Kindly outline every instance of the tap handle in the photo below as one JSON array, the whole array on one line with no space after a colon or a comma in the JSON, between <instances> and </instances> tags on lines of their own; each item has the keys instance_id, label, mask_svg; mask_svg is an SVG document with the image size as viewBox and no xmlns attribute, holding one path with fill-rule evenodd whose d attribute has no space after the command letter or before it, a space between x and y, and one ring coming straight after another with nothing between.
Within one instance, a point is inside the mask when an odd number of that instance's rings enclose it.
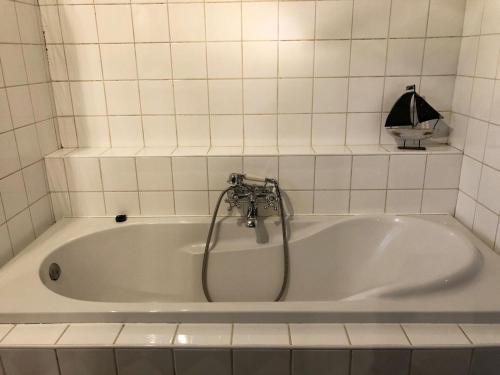
<instances>
[{"instance_id":1,"label":"tap handle","mask_svg":"<svg viewBox=\"0 0 500 375\"><path fill-rule=\"evenodd\" d=\"M239 185L242 183L245 176L244 174L235 173L231 173L227 181L230 185L234 186Z\"/></svg>"}]
</instances>

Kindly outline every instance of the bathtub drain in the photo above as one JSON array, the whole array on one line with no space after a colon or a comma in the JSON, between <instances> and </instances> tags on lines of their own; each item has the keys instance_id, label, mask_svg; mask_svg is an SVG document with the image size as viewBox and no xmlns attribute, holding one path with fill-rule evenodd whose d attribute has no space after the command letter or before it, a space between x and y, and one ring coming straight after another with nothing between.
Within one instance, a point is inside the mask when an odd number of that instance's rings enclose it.
<instances>
[{"instance_id":1,"label":"bathtub drain","mask_svg":"<svg viewBox=\"0 0 500 375\"><path fill-rule=\"evenodd\" d=\"M52 263L49 267L49 276L52 281L57 281L60 277L62 270L61 272L61 267L56 263Z\"/></svg>"}]
</instances>

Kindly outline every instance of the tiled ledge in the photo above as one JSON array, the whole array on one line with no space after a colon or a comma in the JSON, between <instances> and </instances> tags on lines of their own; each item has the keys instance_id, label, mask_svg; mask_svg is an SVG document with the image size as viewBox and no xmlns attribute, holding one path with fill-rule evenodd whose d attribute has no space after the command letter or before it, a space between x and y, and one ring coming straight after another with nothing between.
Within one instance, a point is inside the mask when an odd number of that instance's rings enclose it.
<instances>
[{"instance_id":1,"label":"tiled ledge","mask_svg":"<svg viewBox=\"0 0 500 375\"><path fill-rule=\"evenodd\" d=\"M349 324L310 323L298 324L248 324L244 323L198 324L152 323L75 323L69 324L0 324L0 349L23 347L61 348L68 347L149 347L201 348L205 347L220 348L273 348L277 349L316 348L438 348L444 347L465 348L500 346L500 324L383 324L371 323Z\"/></svg>"},{"instance_id":2,"label":"tiled ledge","mask_svg":"<svg viewBox=\"0 0 500 375\"><path fill-rule=\"evenodd\" d=\"M194 156L268 156L319 155L323 156L330 155L380 155L403 154L462 154L462 151L447 145L435 145L427 146L427 150L423 151L409 150L400 150L394 145L362 145L358 146L278 146L242 147L180 147L144 148L74 148L60 149L49 155L45 158L78 157L126 157L171 156L175 157Z\"/></svg>"}]
</instances>

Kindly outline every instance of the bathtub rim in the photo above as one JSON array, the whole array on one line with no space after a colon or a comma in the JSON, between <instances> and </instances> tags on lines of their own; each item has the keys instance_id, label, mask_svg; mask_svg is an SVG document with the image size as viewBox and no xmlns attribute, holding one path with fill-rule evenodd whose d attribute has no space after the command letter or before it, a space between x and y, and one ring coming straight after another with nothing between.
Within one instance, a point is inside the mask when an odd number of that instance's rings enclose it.
<instances>
[{"instance_id":1,"label":"bathtub rim","mask_svg":"<svg viewBox=\"0 0 500 375\"><path fill-rule=\"evenodd\" d=\"M10 311L5 304L0 304L0 323L107 322L262 322L384 322L388 323L401 322L479 322L483 323L500 322L500 301L488 306L459 309L441 306L435 307L430 311L428 307L409 306L393 301L384 301L384 307L373 303L367 311L366 306L360 310L360 305L366 305L366 301L353 301L340 304L336 301L292 302L237 302L219 302L210 304L206 302L156 303L115 303L82 301L61 296L47 288L40 279L39 283L56 298L70 300L74 308L58 311L43 309L26 311L17 307ZM104 223L110 228L115 225L133 225L139 223L209 223L210 216L130 217L126 223L115 224L113 217L66 218L57 223L15 257L15 264L38 252L32 263L39 259L36 269L49 253L55 250L54 243L61 243L93 233L93 226L83 225L91 223L100 227ZM496 253L476 237L466 228L450 215L436 214L388 214L350 215L296 215L293 220L321 221L327 218L331 220L343 220L362 217L385 217L408 216L448 225L471 241L487 257L499 257ZM0 300L6 301L4 269L0 270ZM70 225L81 231L81 225L87 230L77 234L63 231Z\"/></svg>"}]
</instances>

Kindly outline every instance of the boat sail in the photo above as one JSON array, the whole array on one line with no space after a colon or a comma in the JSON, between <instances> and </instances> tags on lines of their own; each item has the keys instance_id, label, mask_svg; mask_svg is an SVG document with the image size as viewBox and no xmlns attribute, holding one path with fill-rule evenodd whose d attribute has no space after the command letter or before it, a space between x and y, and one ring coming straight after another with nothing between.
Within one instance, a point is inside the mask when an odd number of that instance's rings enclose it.
<instances>
[{"instance_id":1,"label":"boat sail","mask_svg":"<svg viewBox=\"0 0 500 375\"><path fill-rule=\"evenodd\" d=\"M390 112L385 123L385 127L391 129L391 133L399 138L403 141L403 144L397 148L401 149L424 150L426 149L420 145L421 140L431 137L440 119L444 117L437 111L421 96L417 94L415 85L411 85L406 88L407 92L402 95L396 102ZM418 142L418 146L407 146L408 141ZM436 122L432 125L428 123L436 119Z\"/></svg>"}]
</instances>

